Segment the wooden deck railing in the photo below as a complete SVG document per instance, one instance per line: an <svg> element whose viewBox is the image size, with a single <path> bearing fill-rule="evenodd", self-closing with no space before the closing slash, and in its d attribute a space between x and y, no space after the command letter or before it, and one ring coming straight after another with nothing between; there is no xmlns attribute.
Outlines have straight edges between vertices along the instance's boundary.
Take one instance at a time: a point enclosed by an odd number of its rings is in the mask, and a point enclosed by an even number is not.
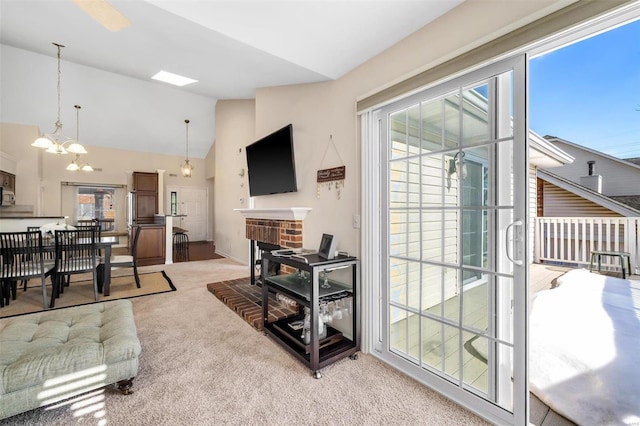
<svg viewBox="0 0 640 426"><path fill-rule="evenodd" d="M640 262L640 217L537 217L535 221L535 253L534 262L547 261L584 266L589 264L591 251L596 250L627 252L631 254L631 271L635 274L639 274ZM603 256L602 266L619 268L618 260Z"/></svg>

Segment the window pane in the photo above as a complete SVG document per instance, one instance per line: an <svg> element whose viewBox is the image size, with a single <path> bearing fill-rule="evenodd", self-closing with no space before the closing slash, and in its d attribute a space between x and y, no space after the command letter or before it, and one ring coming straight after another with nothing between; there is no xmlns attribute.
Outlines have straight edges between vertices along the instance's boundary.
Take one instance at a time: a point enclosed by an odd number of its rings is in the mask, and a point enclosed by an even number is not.
<svg viewBox="0 0 640 426"><path fill-rule="evenodd" d="M489 281L494 276L485 274L470 283L464 283L463 288L462 307L463 311L462 320L464 326L476 329L480 332L486 332L488 328L489 296L489 287L491 283Z"/></svg>
<svg viewBox="0 0 640 426"><path fill-rule="evenodd" d="M116 225L116 207L115 188L97 187L85 187L78 187L78 191L76 199L76 221L84 220L99 219L103 231L112 231L117 229Z"/></svg>
<svg viewBox="0 0 640 426"><path fill-rule="evenodd" d="M406 286L408 278L408 266L406 260L391 258L390 261L390 300L395 303L406 306L407 297Z"/></svg>
<svg viewBox="0 0 640 426"><path fill-rule="evenodd" d="M432 206L441 205L443 192L443 157L440 153L435 155L425 155L422 159L422 167L421 171L422 175L422 180L421 184L422 192L422 205L427 206Z"/></svg>
<svg viewBox="0 0 640 426"><path fill-rule="evenodd" d="M430 367L442 371L442 365L444 345L443 326L439 321L435 321L426 317L422 317L422 363Z"/></svg>
<svg viewBox="0 0 640 426"><path fill-rule="evenodd" d="M462 139L463 145L469 145L488 141L490 137L489 126L489 104L487 99L488 87L486 83L463 91L463 130Z"/></svg>
<svg viewBox="0 0 640 426"><path fill-rule="evenodd" d="M443 223L443 211L439 210L422 210L422 260L441 261L442 259Z"/></svg>
<svg viewBox="0 0 640 426"><path fill-rule="evenodd" d="M460 332L458 328L445 325L443 325L444 333L444 372L456 379L458 379L460 374L460 362L459 358L460 354Z"/></svg>
<svg viewBox="0 0 640 426"><path fill-rule="evenodd" d="M439 150L442 148L443 130L443 110L444 100L435 100L422 103L422 147L423 151L428 152Z"/></svg>
<svg viewBox="0 0 640 426"><path fill-rule="evenodd" d="M390 172L389 193L389 203L391 208L406 207L408 203L407 174L407 163L403 160L391 162L389 166Z"/></svg>
<svg viewBox="0 0 640 426"><path fill-rule="evenodd" d="M398 112L391 114L389 118L389 123L391 159L395 159L405 157L407 154L407 148L406 109Z"/></svg>
<svg viewBox="0 0 640 426"><path fill-rule="evenodd" d="M436 315L441 316L441 301L443 300L442 293L442 287L443 271L441 266L423 264L422 269L422 303L420 309Z"/></svg>
<svg viewBox="0 0 640 426"><path fill-rule="evenodd" d="M420 157L416 157L408 160L407 163L407 167L408 171L407 176L408 180L407 184L408 198L408 206L416 208L420 206L420 202L421 198L420 189L421 176Z"/></svg>
<svg viewBox="0 0 640 426"><path fill-rule="evenodd" d="M463 335L463 382L468 385L476 389L486 395L488 392L488 370L487 363L489 346L489 342L487 338L480 335L465 332Z"/></svg>
<svg viewBox="0 0 640 426"><path fill-rule="evenodd" d="M445 128L444 137L445 135L444 144L446 148L455 148L459 146L460 136L460 116L459 95L455 94L445 98L444 103L444 116Z"/></svg>

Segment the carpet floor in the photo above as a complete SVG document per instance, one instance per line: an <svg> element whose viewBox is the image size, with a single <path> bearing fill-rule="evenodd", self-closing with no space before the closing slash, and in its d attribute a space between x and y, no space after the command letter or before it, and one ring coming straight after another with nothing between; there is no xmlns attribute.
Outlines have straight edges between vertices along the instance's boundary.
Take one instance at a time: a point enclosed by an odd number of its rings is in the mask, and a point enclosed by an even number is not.
<svg viewBox="0 0 640 426"><path fill-rule="evenodd" d="M126 275L116 270L113 271L110 296L99 295L99 302L103 301L135 297L175 291L172 281L163 271L139 273L141 288L137 288L134 276L129 274L132 269L128 268ZM42 311L43 307L42 292L38 280L29 280L27 291L22 290L20 283L18 283L17 298L0 309L0 318ZM79 274L73 277L70 284L55 302L54 308L61 308L91 303L95 303L92 278L90 274ZM51 295L51 287L49 278L47 278L47 303L49 303Z"/></svg>
<svg viewBox="0 0 640 426"><path fill-rule="evenodd" d="M323 369L323 379L315 379L307 368L272 339L249 325L206 289L206 284L247 276L247 267L227 258L156 266L169 275L178 291L131 299L138 335L142 345L138 375L134 381L133 394L126 396L120 394L111 386L80 399L52 407L40 408L0 421L1 425L289 425L488 425L482 419L368 354L361 354L357 360L343 359ZM6 320L0 318L0 329Z"/></svg>

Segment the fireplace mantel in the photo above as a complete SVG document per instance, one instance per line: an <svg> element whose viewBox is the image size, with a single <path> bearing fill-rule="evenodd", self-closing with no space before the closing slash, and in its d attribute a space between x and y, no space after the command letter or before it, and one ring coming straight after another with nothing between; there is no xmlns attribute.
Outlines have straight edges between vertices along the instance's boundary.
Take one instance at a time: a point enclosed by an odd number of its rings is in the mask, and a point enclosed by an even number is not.
<svg viewBox="0 0 640 426"><path fill-rule="evenodd" d="M303 221L311 208L305 207L293 207L289 208L264 208L242 209L233 209L243 215L247 219L259 219L282 220L296 220Z"/></svg>

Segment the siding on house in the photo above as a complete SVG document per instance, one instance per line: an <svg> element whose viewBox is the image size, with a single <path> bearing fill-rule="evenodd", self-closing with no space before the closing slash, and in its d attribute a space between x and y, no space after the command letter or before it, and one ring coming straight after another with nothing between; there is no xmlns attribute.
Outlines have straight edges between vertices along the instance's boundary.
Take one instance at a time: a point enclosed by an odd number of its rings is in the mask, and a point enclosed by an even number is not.
<svg viewBox="0 0 640 426"><path fill-rule="evenodd" d="M550 170L555 174L580 185L580 178L588 175L588 161L595 161L595 175L602 175L602 194L608 196L621 196L640 195L640 166L572 143L558 138L546 136L545 139L552 143L562 150L574 157L574 162Z"/></svg>
<svg viewBox="0 0 640 426"><path fill-rule="evenodd" d="M528 211L529 215L528 238L529 238L528 245L529 262L532 263L534 258L535 248L535 219L537 216L538 205L537 182L537 170L535 166L531 165L529 166L528 181Z"/></svg>
<svg viewBox="0 0 640 426"><path fill-rule="evenodd" d="M542 185L544 196L543 212L545 217L621 217L622 215L590 201L564 189L558 187L546 181L542 181Z"/></svg>

